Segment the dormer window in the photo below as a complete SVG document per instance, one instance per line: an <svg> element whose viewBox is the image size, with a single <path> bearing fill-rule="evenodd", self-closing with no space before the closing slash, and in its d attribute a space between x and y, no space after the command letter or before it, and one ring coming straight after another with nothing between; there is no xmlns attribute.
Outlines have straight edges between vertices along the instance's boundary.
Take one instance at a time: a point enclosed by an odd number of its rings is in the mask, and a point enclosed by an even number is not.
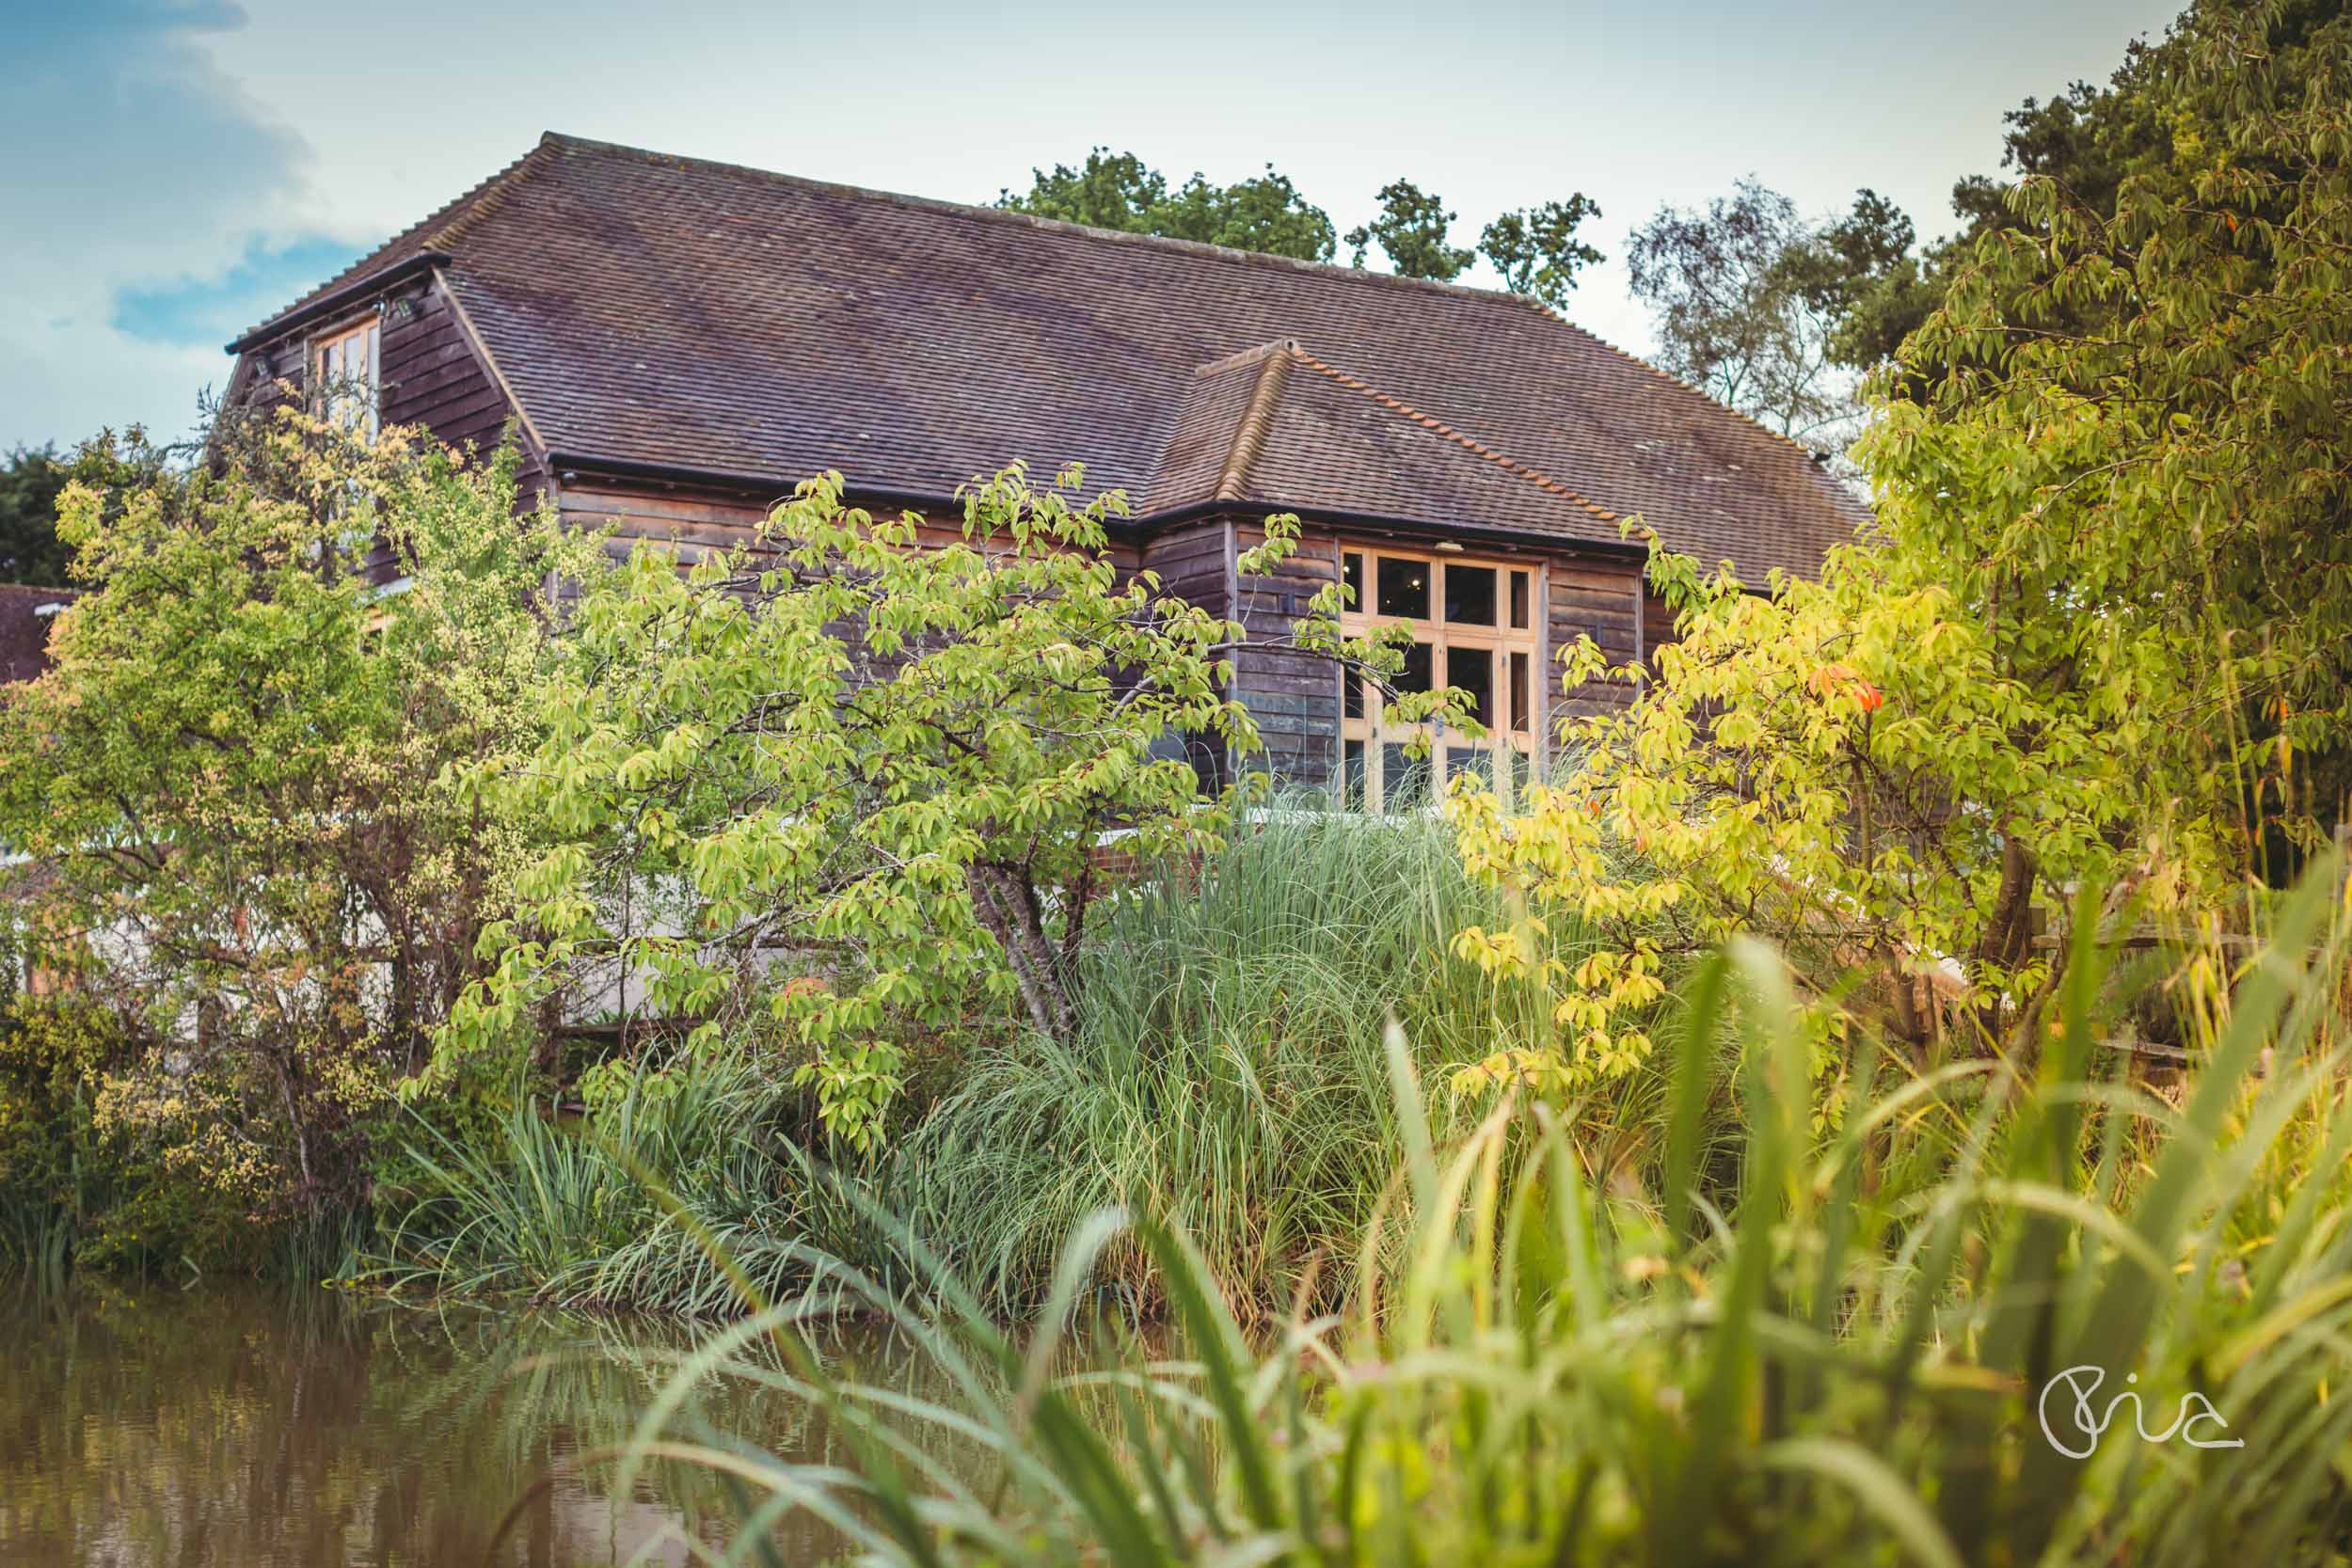
<svg viewBox="0 0 2352 1568"><path fill-rule="evenodd" d="M360 432L372 439L378 432L378 419L380 321L373 314L363 322L312 342L311 364L321 414L342 428Z"/></svg>

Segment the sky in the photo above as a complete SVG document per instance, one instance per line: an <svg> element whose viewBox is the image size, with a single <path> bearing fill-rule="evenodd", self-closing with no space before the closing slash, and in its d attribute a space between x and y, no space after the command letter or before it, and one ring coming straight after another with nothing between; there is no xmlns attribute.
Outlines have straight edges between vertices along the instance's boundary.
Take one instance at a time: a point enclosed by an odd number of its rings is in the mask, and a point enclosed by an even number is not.
<svg viewBox="0 0 2352 1568"><path fill-rule="evenodd" d="M1681 0L1653 5L1200 3L1142 9L1103 4L628 4L591 0L547 7L434 0L361 7L326 0L0 0L0 447L73 443L109 425L183 435L231 364L221 344L357 256L520 155L546 129L938 198L986 201L1097 144L1132 150L1174 178L1243 179L1271 162L1345 230L1372 215L1380 185L1401 175L1445 198L1463 245L1495 214L1583 191L1603 212L1581 232L1611 259L1581 278L1567 314L1624 348L1646 350L1649 325L1618 264L1628 231L1662 205L1698 206L1752 174L1812 213L1842 208L1863 185L1896 199L1930 236L1952 228L1947 192L1961 175L1997 171L2004 110L2113 71L2131 37L2160 33L2179 0L1979 0L1968 6Z"/></svg>

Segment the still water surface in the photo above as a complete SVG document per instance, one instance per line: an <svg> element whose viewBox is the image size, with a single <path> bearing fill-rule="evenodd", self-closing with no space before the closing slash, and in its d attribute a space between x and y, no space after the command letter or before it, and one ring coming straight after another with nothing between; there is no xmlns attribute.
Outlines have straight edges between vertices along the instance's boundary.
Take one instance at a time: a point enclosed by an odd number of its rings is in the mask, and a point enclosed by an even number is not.
<svg viewBox="0 0 2352 1568"><path fill-rule="evenodd" d="M475 1563L547 1568L692 1561L685 1537L723 1544L733 1510L707 1475L676 1468L642 1480L623 1499L611 1496L612 1468L582 1465L582 1453L620 1438L664 1381L686 1337L659 1323L473 1307L431 1313L329 1294L210 1287L181 1292L30 1294L0 1283L0 1563L8 1568L448 1568ZM672 1433L731 1433L789 1459L822 1459L826 1441L803 1404L782 1393L725 1383L701 1390ZM917 1374L904 1346L874 1335L848 1335L826 1349L871 1381L904 1383ZM782 1561L818 1562L841 1548L805 1524L777 1539ZM493 1553L489 1544L503 1514L535 1477L555 1475Z"/></svg>

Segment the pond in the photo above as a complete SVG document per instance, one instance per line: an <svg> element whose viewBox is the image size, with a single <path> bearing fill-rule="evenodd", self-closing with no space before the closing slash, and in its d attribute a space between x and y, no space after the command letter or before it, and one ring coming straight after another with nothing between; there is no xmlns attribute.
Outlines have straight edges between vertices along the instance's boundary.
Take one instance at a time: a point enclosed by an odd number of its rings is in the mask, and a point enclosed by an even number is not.
<svg viewBox="0 0 2352 1568"><path fill-rule="evenodd" d="M181 1292L30 1292L0 1281L0 1562L10 1568L449 1568L476 1563L548 1568L692 1561L686 1537L723 1543L728 1499L706 1473L675 1466L639 1479L624 1498L612 1496L612 1469L582 1457L621 1437L665 1380L687 1334L658 1323L474 1307L427 1311L333 1294L208 1286ZM672 1430L731 1433L789 1459L825 1458L823 1433L805 1405L780 1392L726 1383L700 1390ZM848 1333L824 1347L870 1380L903 1384L916 1375L912 1354L876 1333ZM827 1559L841 1544L806 1520L779 1535L779 1560L797 1564ZM491 1544L510 1506L539 1477L551 1477L494 1549Z"/></svg>

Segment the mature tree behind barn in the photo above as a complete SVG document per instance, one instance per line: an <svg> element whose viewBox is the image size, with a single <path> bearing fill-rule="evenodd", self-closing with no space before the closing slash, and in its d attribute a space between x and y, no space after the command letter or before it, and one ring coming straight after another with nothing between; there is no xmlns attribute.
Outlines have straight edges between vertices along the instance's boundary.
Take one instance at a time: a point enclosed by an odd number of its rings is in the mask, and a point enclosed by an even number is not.
<svg viewBox="0 0 2352 1568"><path fill-rule="evenodd" d="M1095 147L1082 165L1034 170L1027 192L1001 191L998 207L1104 229L1200 242L1312 261L1331 261L1336 232L1327 213L1305 198L1289 178L1267 166L1263 176L1219 186L1197 172L1178 187L1135 154ZM1577 272L1604 259L1575 232L1585 219L1600 216L1598 206L1581 194L1498 216L1484 228L1477 249L1454 246L1448 237L1454 215L1438 197L1403 179L1380 189L1381 214L1343 237L1353 250L1352 265L1361 267L1376 243L1399 276L1450 282L1484 256L1509 291L1561 307L1575 285Z"/></svg>
<svg viewBox="0 0 2352 1568"><path fill-rule="evenodd" d="M2135 174L2160 173L2206 142L2213 127L2162 110L2185 67L2188 29L2204 12L2232 13L2252 20L2263 31L2259 46L2274 60L2281 101L2293 103L2313 89L2314 45L2344 24L2344 0L2294 0L2259 10L2241 4L2190 8L2156 40L2135 39L2125 46L2123 61L2104 83L2074 82L2047 97L2030 96L2006 114L2000 175L1967 175L1952 188L1951 210L1960 222L1958 232L1925 247L1911 262L1880 272L1857 292L1840 326L1839 353L1846 362L1866 368L1902 356L1915 391L1945 367L1921 361L1922 344L1901 356L1904 341L1940 303L1954 273L1986 233L2044 233L2032 210L2011 199L2026 182L2046 182L2081 209L2111 216L2125 181Z"/></svg>
<svg viewBox="0 0 2352 1568"><path fill-rule="evenodd" d="M1599 206L1579 191L1564 201L1548 202L1523 211L1502 214L1482 230L1479 249L1512 293L1542 300L1556 309L1564 307L1581 270L1606 260L1600 251L1577 237L1577 230L1585 219L1602 216Z"/></svg>
<svg viewBox="0 0 2352 1568"><path fill-rule="evenodd" d="M1350 230L1344 238L1353 250L1352 265L1362 267L1373 244L1377 243L1399 276L1448 282L1468 269L1476 259L1474 251L1451 245L1448 234L1455 214L1435 192L1425 192L1409 180L1398 179L1382 187L1377 195L1382 208L1374 219Z"/></svg>
<svg viewBox="0 0 2352 1568"><path fill-rule="evenodd" d="M53 447L31 448L19 446L0 467L0 581L58 587L66 583L69 552L56 534L56 503L72 475L71 464L60 461Z"/></svg>
<svg viewBox="0 0 2352 1568"><path fill-rule="evenodd" d="M1873 191L1862 190L1848 214L1824 222L1804 219L1788 198L1749 178L1702 210L1661 209L1628 238L1631 290L1654 310L1661 367L1793 439L1828 451L1842 449L1858 428L1857 372L1877 361L1883 322L1863 312L1887 312L1910 298L1899 280L1917 277L1913 227L1907 216Z"/></svg>
<svg viewBox="0 0 2352 1568"><path fill-rule="evenodd" d="M1219 187L1198 172L1177 188L1134 154L1096 147L1082 165L1033 170L1032 186L1025 193L1002 192L997 206L1099 228L1181 239L1316 261L1328 261L1333 254L1335 230L1328 214L1307 201L1291 182L1268 165L1263 175Z"/></svg>

